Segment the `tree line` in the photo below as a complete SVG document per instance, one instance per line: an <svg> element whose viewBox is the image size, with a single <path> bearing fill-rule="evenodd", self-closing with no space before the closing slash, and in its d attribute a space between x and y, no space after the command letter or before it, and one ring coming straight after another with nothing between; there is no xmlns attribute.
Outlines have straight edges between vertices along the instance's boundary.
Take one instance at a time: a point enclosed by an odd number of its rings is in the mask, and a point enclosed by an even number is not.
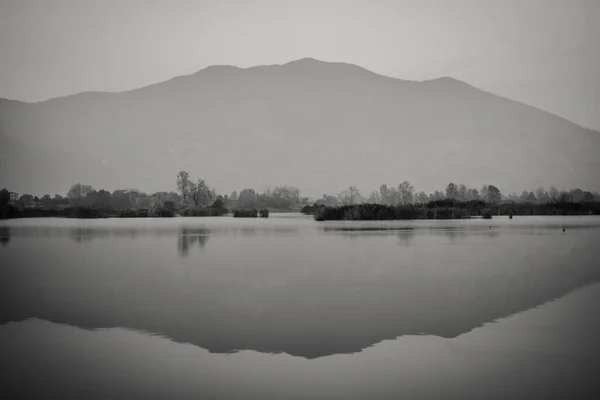
<svg viewBox="0 0 600 400"><path fill-rule="evenodd" d="M425 193L424 191L416 192L414 186L408 181L404 181L396 186L381 185L378 191L373 191L367 196L363 196L358 188L352 186L340 192L335 196L324 194L322 198L316 201L315 205L333 206L338 205L350 205L364 203L390 205L426 204L431 202L448 199L460 202L482 201L488 204L536 204L559 203L591 203L600 201L600 196L598 192L585 191L579 188L568 191L560 191L553 187L546 191L542 186L532 191L523 191L521 195L513 193L505 196L495 185L483 185L481 189L471 188L464 184L449 183L444 190L436 190L430 193Z"/></svg>
<svg viewBox="0 0 600 400"><path fill-rule="evenodd" d="M186 211L192 215L219 215L225 210L235 210L270 209L274 211L292 211L308 205L308 198L301 196L299 189L292 186L284 185L258 192L251 188L243 188L238 195L237 190L229 194L219 194L201 178L193 180L187 171L181 171L176 175L175 185L176 191L165 191L148 194L136 189L119 189L112 192L103 189L97 190L90 185L77 183L71 186L66 195L45 195L40 198L25 193L13 201L7 189L0 190L0 212L3 218L13 215L10 207L18 209L38 208L51 210L72 207L100 209L133 210L156 210L160 213L166 210L170 213L174 213ZM351 186L335 195L325 194L314 202L314 206L335 206L367 203L394 206L419 205L433 204L445 200L451 200L456 204L482 202L489 206L503 206L502 210L510 210L510 205L519 205L518 212L534 214L549 209L543 205L572 204L584 204L600 202L600 195L596 192L587 191L578 188L568 191L560 191L553 187L548 190L541 187L531 191L524 191L519 195L515 194L503 195L499 188L493 185L483 185L480 189L471 188L464 184L449 183L444 190L436 190L430 193L422 191L417 192L409 181L404 181L395 186L384 184L365 197L357 187ZM212 210L222 210L216 214Z"/></svg>
<svg viewBox="0 0 600 400"><path fill-rule="evenodd" d="M379 191L373 191L368 197L364 198L359 190L354 185L340 192L336 197L325 194L311 206L306 206L301 211L306 214L312 214L318 221L343 219L354 220L404 219L445 219L468 218L475 216L490 218L494 215L537 215L575 215L600 214L600 198L597 192L584 191L578 188L568 191L559 191L552 186L549 191L540 188L530 192L523 192L521 196L514 194L506 196L494 185L483 185L481 189L470 188L463 184L448 183L444 191L437 190L432 193L416 192L413 185L407 180L395 186L381 185Z"/></svg>
<svg viewBox="0 0 600 400"><path fill-rule="evenodd" d="M209 187L201 177L194 182L186 171L182 171L177 175L176 186L182 200L183 205L187 207L207 207L217 201L221 203L226 207L233 209L257 209L270 208L285 211L291 211L291 207L298 204L307 204L308 199L300 197L300 190L292 186L278 186L273 189L269 188L260 193L251 188L242 189L238 195L237 191L233 191L230 195L226 195L217 194L215 190Z"/></svg>
<svg viewBox="0 0 600 400"><path fill-rule="evenodd" d="M161 212L165 210L171 213L179 212L185 215L221 215L225 210L246 209L273 209L277 211L292 211L293 207L301 203L307 204L308 198L301 198L299 189L286 185L266 189L260 193L250 188L241 189L239 196L236 190L229 194L219 194L201 178L195 180L191 179L189 173L184 170L177 174L175 183L176 191L148 193L135 189L118 189L111 192L103 189L97 190L90 185L78 183L71 186L65 197L58 194L51 196L47 194L41 197L34 196L30 194L22 194L15 200L11 200L10 192L6 189L0 190L0 211L3 217L11 217L17 215L16 210L38 209L49 210L60 210L68 208L131 210L157 210ZM137 216L135 212L129 216Z"/></svg>

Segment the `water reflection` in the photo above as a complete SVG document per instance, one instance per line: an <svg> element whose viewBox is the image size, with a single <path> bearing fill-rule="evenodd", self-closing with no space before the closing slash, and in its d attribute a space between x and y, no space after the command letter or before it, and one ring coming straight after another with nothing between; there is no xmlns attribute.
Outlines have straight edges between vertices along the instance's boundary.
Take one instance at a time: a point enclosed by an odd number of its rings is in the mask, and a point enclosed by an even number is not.
<svg viewBox="0 0 600 400"><path fill-rule="evenodd" d="M193 346L174 342L165 338L120 328L95 330L87 330L36 319L0 326L0 353L5 363L3 393L5 398L108 399L112 398L141 399L165 398L174 399L362 399L394 400L399 399L595 399L600 387L597 377L600 355L597 349L600 325L597 319L600 289L599 285L592 285L553 302L449 340L430 336L409 336L382 342L355 354L326 357L314 360L244 351L234 355L212 354Z"/></svg>
<svg viewBox="0 0 600 400"><path fill-rule="evenodd" d="M132 235L128 229L84 229L76 231L81 238L103 237L84 246L48 236L53 241L30 241L22 234L3 250L0 287L6 306L0 309L0 323L35 317L86 328L122 327L164 335L176 341L192 343L214 352L233 352L246 349L314 358L332 354L356 352L389 338L423 333L451 338L486 323L538 305L600 278L597 262L600 258L599 229L574 229L565 234L539 228L534 235L519 229L491 229L468 225L459 229L422 228L393 230L341 230L316 224L277 226L266 220L215 226L138 229L134 240L122 240ZM210 236L210 251L191 251L205 246ZM176 239L178 252L172 248Z"/></svg>
<svg viewBox="0 0 600 400"><path fill-rule="evenodd" d="M87 228L76 227L78 228L71 228L69 232L69 237L77 243L87 242L91 241L93 237L98 235L97 231L96 233ZM46 236L50 236L49 232Z"/></svg>
<svg viewBox="0 0 600 400"><path fill-rule="evenodd" d="M421 234L426 233L429 235L446 237L450 244L454 244L458 240L463 240L470 236L493 238L497 237L500 233L499 229L488 227L470 227L466 229L464 226L418 227L416 228L412 227L374 226L327 226L320 228L324 233L333 234L341 234L347 238L354 239L359 237L392 236L398 237L401 245L406 246L410 245L413 237L418 233Z"/></svg>
<svg viewBox="0 0 600 400"><path fill-rule="evenodd" d="M178 238L178 246L179 254L184 257L188 256L189 249L197 244L200 249L202 249L206 246L206 242L208 241L210 230L206 229L198 228L193 229L187 228L183 228Z"/></svg>
<svg viewBox="0 0 600 400"><path fill-rule="evenodd" d="M2 245L3 246L7 245L11 238L11 235L10 228L6 226L0 226L0 242Z"/></svg>
<svg viewBox="0 0 600 400"><path fill-rule="evenodd" d="M262 235L288 235L297 233L299 229L294 227L274 226L262 226L258 227L248 226L236 226L230 227L219 225L204 224L200 223L200 227L194 225L190 226L173 224L161 227L154 225L146 226L142 225L134 226L50 226L46 225L36 226L14 226L0 225L0 234L25 238L54 238L67 237L72 239L76 242L88 241L97 238L109 238L113 237L135 239L146 237L179 236L184 232L193 235L195 231L201 232L203 229L212 234L236 236L241 235L245 236Z"/></svg>
<svg viewBox="0 0 600 400"><path fill-rule="evenodd" d="M491 239L497 238L500 233L498 229L486 229L472 230L448 229L443 231L435 231L437 230L430 231L430 234L437 235L444 235L447 237L450 244L455 244L460 243L465 241L469 236L476 235L480 237Z"/></svg>

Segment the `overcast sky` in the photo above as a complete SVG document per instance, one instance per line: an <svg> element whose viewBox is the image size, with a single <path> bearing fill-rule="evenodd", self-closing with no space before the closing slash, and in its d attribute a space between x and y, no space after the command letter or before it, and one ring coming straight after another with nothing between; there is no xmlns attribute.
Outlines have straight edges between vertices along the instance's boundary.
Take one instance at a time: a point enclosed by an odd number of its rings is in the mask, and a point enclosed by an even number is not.
<svg viewBox="0 0 600 400"><path fill-rule="evenodd" d="M596 0L436 1L318 0L277 1L75 0L0 0L0 97L28 101L37 101L83 91L118 91L136 88L193 72L213 64L227 64L245 67L264 64L279 64L305 57L354 63L380 74L411 80L423 80L443 76L451 76L486 90L545 109L587 127L600 130L600 1Z"/></svg>

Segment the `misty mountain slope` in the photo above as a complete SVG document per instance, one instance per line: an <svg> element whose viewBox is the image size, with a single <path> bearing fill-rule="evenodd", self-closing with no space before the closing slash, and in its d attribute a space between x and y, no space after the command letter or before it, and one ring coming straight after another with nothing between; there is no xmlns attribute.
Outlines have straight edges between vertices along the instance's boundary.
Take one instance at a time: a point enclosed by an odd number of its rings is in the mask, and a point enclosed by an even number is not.
<svg viewBox="0 0 600 400"><path fill-rule="evenodd" d="M37 168L35 188L31 177L21 177L18 170L10 169L5 175L20 184L12 190L61 190L77 180L104 188L137 187L148 191L173 189L176 173L183 168L225 192L251 187L259 189L266 185L293 184L307 194L333 193L352 183L364 191L407 179L423 190L442 189L450 180L476 186L486 183L497 185L505 192L554 185L560 188L600 189L599 172L600 133L586 129L538 109L493 95L451 78L414 82L384 77L353 65L304 59L283 65L263 66L244 69L228 66L215 66L161 83L123 93L84 93L33 104L10 101L0 101L0 129L12 143L24 146L37 155L30 160L34 167L41 158L52 159L58 166L50 168Z"/></svg>
<svg viewBox="0 0 600 400"><path fill-rule="evenodd" d="M56 158L50 157L45 153L40 153L34 152L21 144L16 142L0 132L0 186L14 190L19 187L23 187L23 182L27 182L28 187L36 187L45 186L44 177L48 175L44 171L52 171L57 174L68 176Z"/></svg>

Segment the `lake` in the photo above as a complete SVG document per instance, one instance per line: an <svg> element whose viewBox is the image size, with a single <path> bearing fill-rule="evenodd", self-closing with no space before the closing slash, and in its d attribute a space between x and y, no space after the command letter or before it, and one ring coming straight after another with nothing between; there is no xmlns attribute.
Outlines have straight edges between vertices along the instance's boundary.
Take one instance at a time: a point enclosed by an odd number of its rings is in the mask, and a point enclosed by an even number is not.
<svg viewBox="0 0 600 400"><path fill-rule="evenodd" d="M247 399L531 399L600 398L600 344L600 217L524 217L445 221L342 221L316 222L300 214L271 214L268 219L200 218L79 220L65 219L29 219L0 221L0 339L2 398Z"/></svg>

